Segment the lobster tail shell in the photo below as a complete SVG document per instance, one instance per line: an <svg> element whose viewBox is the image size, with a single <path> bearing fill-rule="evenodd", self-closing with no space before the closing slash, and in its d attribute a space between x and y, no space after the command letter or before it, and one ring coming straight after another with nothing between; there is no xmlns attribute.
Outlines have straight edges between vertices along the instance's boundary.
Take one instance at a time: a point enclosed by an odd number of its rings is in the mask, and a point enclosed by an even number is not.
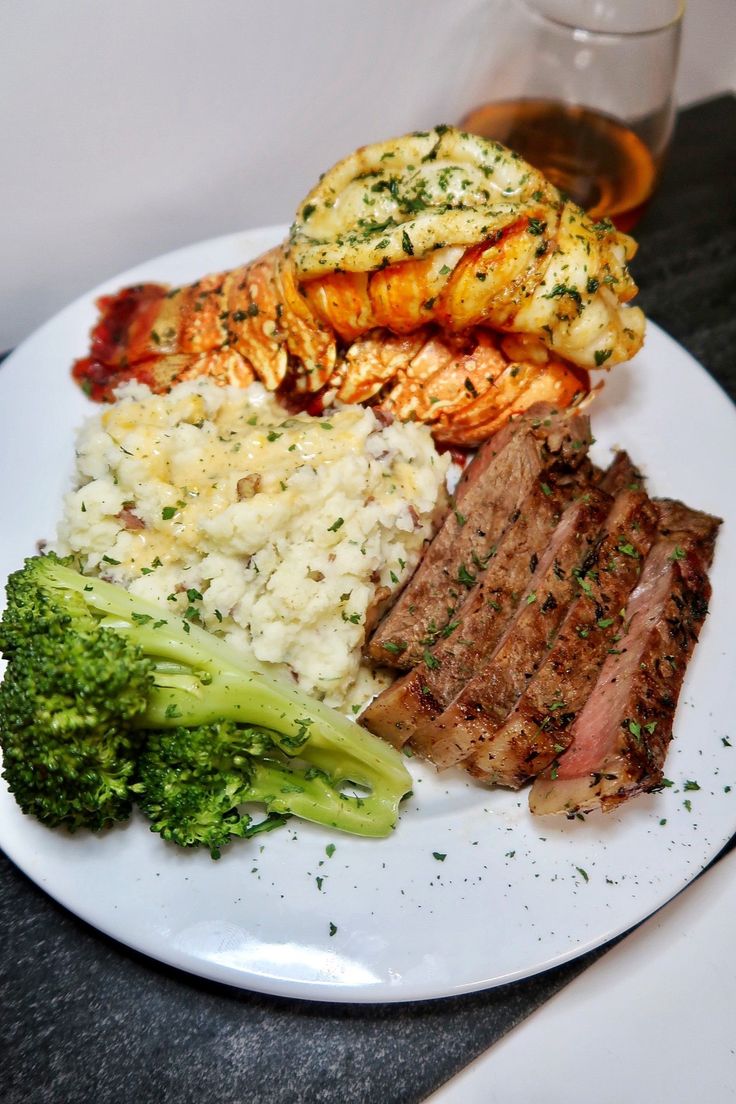
<svg viewBox="0 0 736 1104"><path fill-rule="evenodd" d="M607 222L594 223L521 158L497 144L442 126L430 131L360 149L326 173L301 206L287 242L232 272L209 276L184 289L145 284L102 298L89 356L74 366L73 373L94 399L112 399L119 383L138 378L159 392L184 379L206 374L220 383L244 385L256 379L298 405L371 401L387 415L429 423L437 441L474 446L507 418L542 398L563 407L589 391L588 369L617 363L635 354L643 339L644 315L627 304L637 290L626 267L636 245Z"/></svg>

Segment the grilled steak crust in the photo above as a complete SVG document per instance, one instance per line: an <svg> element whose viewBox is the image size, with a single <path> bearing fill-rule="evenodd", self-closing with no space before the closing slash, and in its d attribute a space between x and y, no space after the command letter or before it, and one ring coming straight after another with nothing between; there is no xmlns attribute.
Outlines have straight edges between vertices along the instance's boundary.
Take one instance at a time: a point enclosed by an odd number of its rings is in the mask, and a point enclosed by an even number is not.
<svg viewBox="0 0 736 1104"><path fill-rule="evenodd" d="M583 573L586 559L590 554L611 500L602 492L593 489L567 509L538 563L514 616L493 652L478 662L475 674L448 708L437 719L419 724L412 737L412 746L442 769L461 762L476 748L492 738L527 685L552 642L561 621L580 584L574 572Z"/></svg>
<svg viewBox="0 0 736 1104"><path fill-rule="evenodd" d="M616 452L613 460L609 466L601 475L597 483L598 487L614 497L626 490L644 490L644 478L640 470L636 467L626 451L621 450Z"/></svg>
<svg viewBox="0 0 736 1104"><path fill-rule="evenodd" d="M621 611L640 576L642 565L656 536L658 514L655 506L642 491L625 491L617 495L591 556L585 562L585 574L579 577L580 592L574 599L551 650L501 728L464 764L471 773L485 782L518 788L552 763L570 742L572 724L584 705L608 652L618 644L623 627Z"/></svg>
<svg viewBox="0 0 736 1104"><path fill-rule="evenodd" d="M707 571L712 561L715 542L722 519L691 508L677 500L665 498L654 499L659 513L659 523L658 530L661 537L669 539L675 546L686 547L690 556L695 556L700 560L703 570Z"/></svg>
<svg viewBox="0 0 736 1104"><path fill-rule="evenodd" d="M574 483L548 484L536 481L521 505L515 519L502 535L496 552L456 614L443 630L427 636L422 658L418 665L387 688L369 705L360 718L361 724L396 747L402 747L418 725L439 715L452 701L475 672L480 658L491 653L510 620L564 509L577 488Z"/></svg>
<svg viewBox="0 0 736 1104"><path fill-rule="evenodd" d="M575 468L585 457L590 441L589 418L576 412L555 413L547 404L540 404L515 421L508 424L483 445L461 479L456 492L455 503L402 594L378 626L365 650L368 658L379 665L408 669L422 661L427 638L445 629L483 569L526 496L545 470Z"/></svg>
<svg viewBox="0 0 736 1104"><path fill-rule="evenodd" d="M686 667L706 614L710 590L707 573L720 520L668 500L657 503L660 511L660 533L645 562L642 574L628 601L624 617L629 629L615 650L607 656L594 687L572 728L572 743L556 765L535 780L530 795L530 808L538 814L611 809L635 793L656 788L661 783L663 764L672 733L673 718Z"/></svg>

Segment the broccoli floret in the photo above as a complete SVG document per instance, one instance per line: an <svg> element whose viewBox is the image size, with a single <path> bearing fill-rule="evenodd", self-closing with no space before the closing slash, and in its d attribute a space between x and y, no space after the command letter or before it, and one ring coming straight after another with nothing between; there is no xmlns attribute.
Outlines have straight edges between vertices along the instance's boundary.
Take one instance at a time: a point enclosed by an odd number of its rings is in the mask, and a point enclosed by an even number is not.
<svg viewBox="0 0 736 1104"><path fill-rule="evenodd" d="M54 556L32 557L8 582L6 611L0 624L0 647L9 664L0 692L0 742L4 757L4 775L21 808L49 824L98 829L126 816L135 799L163 837L186 846L205 845L215 857L228 839L272 828L292 814L342 830L368 836L386 836L396 824L399 803L411 781L398 753L348 719L281 682L251 671L229 644L113 584L86 577ZM266 807L267 819L254 823L242 806L254 801Z"/></svg>
<svg viewBox="0 0 736 1104"><path fill-rule="evenodd" d="M207 845L213 858L219 858L222 847L235 837L247 838L285 823L286 816L271 812L264 820L256 822L237 807L252 802L270 803L269 796L260 785L263 768L254 757L277 754L273 740L265 731L224 721L210 725L149 732L145 749L139 761L137 783L132 787L140 796L141 808L163 838L184 846ZM286 767L283 783L295 785L295 773Z"/></svg>
<svg viewBox="0 0 736 1104"><path fill-rule="evenodd" d="M143 714L153 682L153 665L132 641L100 627L77 594L71 592L61 601L45 587L46 567L54 561L36 558L22 571L10 577L7 590L7 608L0 625L0 649L9 661L0 690L0 734L5 778L20 807L50 826L101 828L130 815L130 787L144 733L136 724Z"/></svg>

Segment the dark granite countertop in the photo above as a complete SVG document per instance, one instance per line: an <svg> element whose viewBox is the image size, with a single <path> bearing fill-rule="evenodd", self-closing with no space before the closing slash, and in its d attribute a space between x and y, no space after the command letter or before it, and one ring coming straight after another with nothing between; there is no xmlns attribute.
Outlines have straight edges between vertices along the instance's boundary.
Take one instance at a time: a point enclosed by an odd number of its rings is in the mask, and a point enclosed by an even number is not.
<svg viewBox="0 0 736 1104"><path fill-rule="evenodd" d="M145 958L106 938L56 904L0 854L0 1098L8 1104L125 1104L129 1101L234 1102L246 1099L275 1103L357 1101L363 1104L407 1104L425 1097L591 963L605 948L531 979L465 997L396 1006L344 1006L302 1003L248 993L194 978ZM661 189L635 233L641 247L633 269L642 289L639 301L650 316L698 358L732 397L736 396L736 202L730 158L736 145L736 98L725 95L682 112Z"/></svg>

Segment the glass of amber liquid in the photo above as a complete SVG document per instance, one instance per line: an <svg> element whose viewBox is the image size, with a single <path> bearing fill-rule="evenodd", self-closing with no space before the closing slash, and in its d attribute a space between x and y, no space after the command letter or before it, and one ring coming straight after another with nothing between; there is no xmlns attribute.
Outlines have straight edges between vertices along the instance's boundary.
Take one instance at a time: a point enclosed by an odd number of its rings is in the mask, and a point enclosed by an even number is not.
<svg viewBox="0 0 736 1104"><path fill-rule="evenodd" d="M633 226L645 208L656 186L674 124L674 89L684 3L680 0L501 0L495 13L490 77L483 79L484 102L461 119L463 129L503 142L545 173L550 180L597 218L610 217L622 231Z"/></svg>

